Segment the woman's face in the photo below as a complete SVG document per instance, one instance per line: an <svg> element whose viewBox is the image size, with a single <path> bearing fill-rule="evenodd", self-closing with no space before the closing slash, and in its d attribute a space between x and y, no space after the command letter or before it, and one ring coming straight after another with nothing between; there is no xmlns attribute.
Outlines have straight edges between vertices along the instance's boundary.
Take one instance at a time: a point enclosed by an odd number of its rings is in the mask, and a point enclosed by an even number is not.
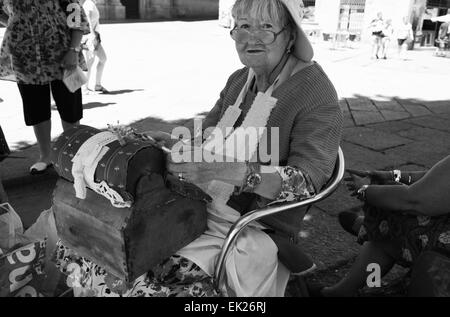
<svg viewBox="0 0 450 317"><path fill-rule="evenodd" d="M252 36L249 37L247 42L243 43L236 42L236 49L240 59L243 64L255 70L255 72L265 72L270 73L280 61L288 47L290 32L287 28L282 32L284 26L279 25L277 22L271 21L266 21L245 15L236 19L235 30L247 30L251 32ZM282 31L271 44L264 44L261 39L254 35L254 31L271 31L276 34Z"/></svg>

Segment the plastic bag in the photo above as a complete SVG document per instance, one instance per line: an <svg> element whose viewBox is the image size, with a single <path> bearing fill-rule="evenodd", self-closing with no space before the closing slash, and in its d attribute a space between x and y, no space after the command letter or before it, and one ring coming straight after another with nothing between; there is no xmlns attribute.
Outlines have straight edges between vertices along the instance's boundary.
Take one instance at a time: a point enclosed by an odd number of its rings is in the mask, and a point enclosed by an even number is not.
<svg viewBox="0 0 450 317"><path fill-rule="evenodd" d="M13 208L9 203L0 204L0 250L8 250L20 241L16 241L23 232L23 225L21 220L19 216Z"/></svg>
<svg viewBox="0 0 450 317"><path fill-rule="evenodd" d="M43 271L45 257L46 243L45 240L32 242L18 248L11 250L0 256L0 297L7 297L11 296L20 297L25 296L42 297L42 295L39 291L39 286L44 278Z"/></svg>
<svg viewBox="0 0 450 317"><path fill-rule="evenodd" d="M38 240L46 240L46 251L44 271L44 275L45 279L42 280L39 289L40 293L46 297L51 297L60 296L69 289L65 282L65 275L59 271L55 264L54 259L57 243L59 239L57 234L57 230L54 216L52 208L51 208L42 212L34 224L29 227L25 232L24 235L30 238Z"/></svg>
<svg viewBox="0 0 450 317"><path fill-rule="evenodd" d="M63 81L68 89L73 93L74 92L83 86L87 81L88 80L82 69L78 66L76 68L69 70L64 70Z"/></svg>
<svg viewBox="0 0 450 317"><path fill-rule="evenodd" d="M43 212L34 225L33 225L24 233L21 219L14 209L10 204L6 203L0 205L0 297L11 296L38 297L58 295L58 292L63 292L68 288L58 289L59 284L62 274L57 271L55 264L50 261L52 254L55 250L57 237L53 214L51 209ZM46 247L50 244L49 248Z"/></svg>

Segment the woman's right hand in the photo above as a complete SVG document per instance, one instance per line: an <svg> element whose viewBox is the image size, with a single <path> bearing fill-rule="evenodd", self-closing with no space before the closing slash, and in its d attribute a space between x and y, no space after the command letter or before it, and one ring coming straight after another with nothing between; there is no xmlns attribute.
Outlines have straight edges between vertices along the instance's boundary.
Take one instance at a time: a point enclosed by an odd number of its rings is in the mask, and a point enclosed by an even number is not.
<svg viewBox="0 0 450 317"><path fill-rule="evenodd" d="M171 134L165 132L159 131L155 131L149 130L151 131L146 131L142 133L153 139L161 146L163 146L169 149L171 149L173 145L180 141L177 139L172 138Z"/></svg>
<svg viewBox="0 0 450 317"><path fill-rule="evenodd" d="M363 178L368 177L370 180L371 184L384 184L389 183L393 181L393 175L391 171L365 171L350 169L345 170L352 176L355 175ZM344 179L349 181L349 178Z"/></svg>

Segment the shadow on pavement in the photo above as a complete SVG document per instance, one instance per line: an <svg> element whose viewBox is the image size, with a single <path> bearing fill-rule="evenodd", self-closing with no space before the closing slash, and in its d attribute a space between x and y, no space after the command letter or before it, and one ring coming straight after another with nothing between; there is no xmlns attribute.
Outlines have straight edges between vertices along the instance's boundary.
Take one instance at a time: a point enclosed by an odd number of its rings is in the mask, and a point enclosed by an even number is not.
<svg viewBox="0 0 450 317"><path fill-rule="evenodd" d="M13 152L24 150L36 144L35 142L31 143L32 142L23 141L19 141L9 145L12 149L16 149ZM17 154L13 154L11 155L15 155Z"/></svg>
<svg viewBox="0 0 450 317"><path fill-rule="evenodd" d="M91 103L86 103L83 105L83 109L86 110L95 108L106 107L110 105L114 105L117 103L111 103L93 102L89 102Z"/></svg>
<svg viewBox="0 0 450 317"><path fill-rule="evenodd" d="M124 90L120 90L110 91L104 95L116 95L130 93L138 91L142 91L145 89L122 89Z"/></svg>
<svg viewBox="0 0 450 317"><path fill-rule="evenodd" d="M134 122L129 125L139 132L143 132L151 130L154 131L161 131L169 133L176 127L185 125L191 122L193 123L194 118L201 116L205 116L209 112L200 113L194 117L185 119L171 120L164 120L160 118L154 117L148 117Z"/></svg>

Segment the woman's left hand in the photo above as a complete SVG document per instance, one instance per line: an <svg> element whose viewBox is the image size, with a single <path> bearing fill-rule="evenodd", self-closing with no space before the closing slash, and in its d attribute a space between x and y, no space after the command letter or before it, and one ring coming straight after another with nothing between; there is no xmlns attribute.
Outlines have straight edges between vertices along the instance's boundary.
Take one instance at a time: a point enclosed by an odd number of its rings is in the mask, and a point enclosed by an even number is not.
<svg viewBox="0 0 450 317"><path fill-rule="evenodd" d="M200 148L191 148L184 152L183 151L183 156L189 157L192 159L188 162L175 162L172 160L173 156L169 155L167 162L167 170L173 174L187 181L199 186L210 182L214 180L222 181L237 186L241 186L245 178L247 170L247 164L244 162L206 162L202 160L199 162L193 159L196 157L194 153L197 152L197 158L199 155Z"/></svg>
<svg viewBox="0 0 450 317"><path fill-rule="evenodd" d="M349 190L353 192L350 196L356 196L358 191L362 186L366 185L370 185L371 182L370 177L361 177L350 172L350 176L344 179L347 183L346 185Z"/></svg>
<svg viewBox="0 0 450 317"><path fill-rule="evenodd" d="M78 53L72 50L68 50L70 51L67 51L63 58L61 62L61 66L65 69L70 70L75 69L78 65L79 62L78 57Z"/></svg>

